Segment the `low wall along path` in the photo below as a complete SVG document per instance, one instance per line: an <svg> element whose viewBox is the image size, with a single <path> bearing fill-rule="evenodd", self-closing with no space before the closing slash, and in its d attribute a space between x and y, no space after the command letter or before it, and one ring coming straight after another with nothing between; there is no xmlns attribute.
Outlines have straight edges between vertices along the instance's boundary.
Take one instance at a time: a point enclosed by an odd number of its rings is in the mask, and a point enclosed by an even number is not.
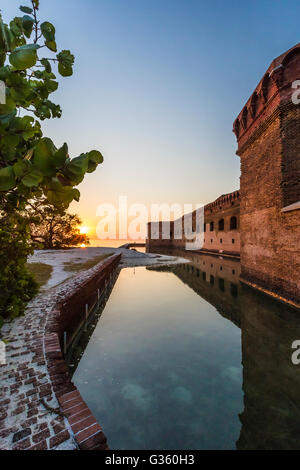
<svg viewBox="0 0 300 470"><path fill-rule="evenodd" d="M2 329L3 338L9 340L6 349L6 364L0 367L0 450L44 450L51 449L61 450L84 449L103 450L108 448L105 435L94 417L70 379L62 351L65 332L84 314L86 303L94 304L97 300L98 290L103 291L107 281L119 265L121 255L113 255L91 269L80 274L59 286L36 297L29 305L25 316L4 325Z"/></svg>

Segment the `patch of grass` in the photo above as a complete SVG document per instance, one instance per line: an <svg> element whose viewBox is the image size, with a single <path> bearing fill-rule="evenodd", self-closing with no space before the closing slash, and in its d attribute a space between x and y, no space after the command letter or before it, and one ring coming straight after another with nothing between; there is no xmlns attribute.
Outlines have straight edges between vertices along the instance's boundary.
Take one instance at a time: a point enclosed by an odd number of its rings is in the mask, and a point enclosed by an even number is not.
<svg viewBox="0 0 300 470"><path fill-rule="evenodd" d="M112 253L107 253L109 254L104 254L85 261L79 262L65 262L64 265L64 270L68 272L78 272L83 270L87 270L93 267L101 261L102 261L112 255Z"/></svg>
<svg viewBox="0 0 300 470"><path fill-rule="evenodd" d="M53 270L53 266L43 263L27 263L27 267L28 269L33 275L40 287L46 285L49 280L51 276Z"/></svg>

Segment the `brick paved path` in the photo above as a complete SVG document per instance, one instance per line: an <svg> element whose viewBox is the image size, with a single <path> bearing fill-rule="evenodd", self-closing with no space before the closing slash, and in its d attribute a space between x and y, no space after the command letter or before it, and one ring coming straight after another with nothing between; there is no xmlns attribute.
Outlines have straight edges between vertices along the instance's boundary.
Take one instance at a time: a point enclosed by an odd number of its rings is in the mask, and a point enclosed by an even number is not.
<svg viewBox="0 0 300 470"><path fill-rule="evenodd" d="M8 342L6 346L6 365L0 365L0 450L14 450L73 449L77 448L72 431L66 418L49 410L48 405L52 408L58 408L59 404L55 396L47 368L44 343L45 327L48 315L55 304L72 290L80 285L96 271L97 267L80 274L54 289L45 292L37 296L28 306L25 316L4 325L1 331L2 335ZM48 406L46 407L40 402L42 398Z"/></svg>

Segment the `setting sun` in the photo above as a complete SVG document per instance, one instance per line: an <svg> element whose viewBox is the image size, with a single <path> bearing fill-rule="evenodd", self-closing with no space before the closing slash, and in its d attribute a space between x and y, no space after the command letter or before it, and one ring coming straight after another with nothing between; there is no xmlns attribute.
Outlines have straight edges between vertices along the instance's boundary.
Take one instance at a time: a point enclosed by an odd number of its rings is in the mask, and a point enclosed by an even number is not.
<svg viewBox="0 0 300 470"><path fill-rule="evenodd" d="M83 227L80 227L80 234L87 234L89 230L89 228L85 226L81 226Z"/></svg>

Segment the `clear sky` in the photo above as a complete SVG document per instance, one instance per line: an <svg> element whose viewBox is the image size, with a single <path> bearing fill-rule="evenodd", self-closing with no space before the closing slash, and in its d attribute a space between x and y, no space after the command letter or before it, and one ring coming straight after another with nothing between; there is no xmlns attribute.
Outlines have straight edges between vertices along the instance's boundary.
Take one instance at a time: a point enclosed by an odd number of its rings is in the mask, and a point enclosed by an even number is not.
<svg viewBox="0 0 300 470"><path fill-rule="evenodd" d="M58 49L70 49L76 56L74 77L60 80L60 89L51 99L61 104L63 111L62 119L42 123L45 134L51 137L58 146L67 141L72 157L94 148L102 151L106 161L80 185L82 196L80 203L73 204L71 209L81 215L85 224L92 226L97 223L96 208L101 203L117 203L119 195L127 195L130 203L208 203L222 194L239 188L240 161L235 154L236 146L232 123L272 60L300 40L300 4L298 0L225 0L83 0L41 0L40 14L41 20L49 20L56 26ZM5 21L16 15L20 4L29 5L29 0L1 0L2 13Z"/></svg>

